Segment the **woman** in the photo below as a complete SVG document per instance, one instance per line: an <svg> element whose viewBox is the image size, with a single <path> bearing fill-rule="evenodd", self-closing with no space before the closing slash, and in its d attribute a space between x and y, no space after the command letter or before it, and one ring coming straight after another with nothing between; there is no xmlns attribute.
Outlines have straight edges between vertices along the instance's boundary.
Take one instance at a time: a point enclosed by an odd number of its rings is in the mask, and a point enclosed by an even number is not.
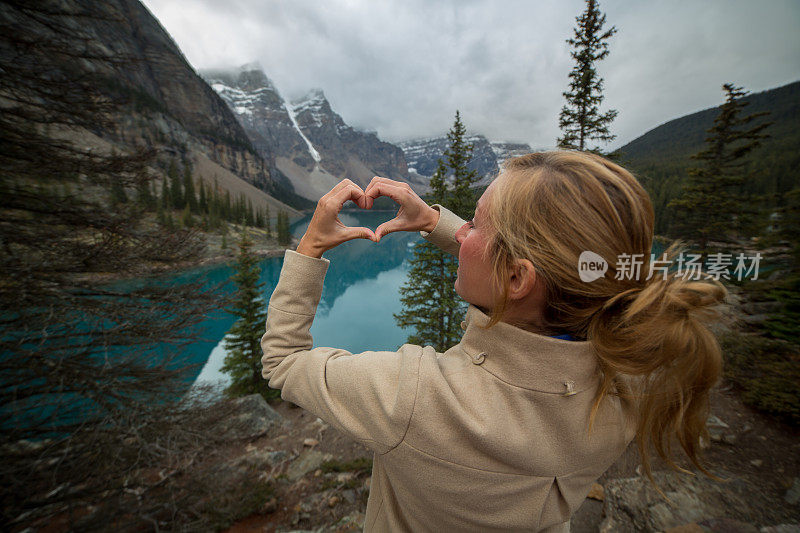
<svg viewBox="0 0 800 533"><path fill-rule="evenodd" d="M648 445L670 463L671 438L676 437L691 461L707 473L698 463L699 439L705 434L709 391L720 376L720 348L704 323L712 318L711 307L725 298L725 289L718 283L649 274L654 214L648 195L634 177L620 166L593 154L561 151L525 155L511 160L478 201L475 218L467 223L441 206L428 207L406 184L376 177L364 191L345 179L321 200L296 252L287 251L281 276L270 302L263 344L263 375L282 397L308 410L375 451L364 531L569 531L569 520L595 481L636 438L649 477ZM459 258L456 292L469 303L461 342L444 353L406 343L396 352L367 352L355 355L334 348L313 348L309 333L328 263L321 253L353 237L374 240L394 231L421 231L423 237ZM377 196L389 196L401 206L396 218L372 230L342 226L336 215L348 199L368 210ZM578 267L581 254L588 251L608 261L608 272L592 281L582 281ZM613 263L621 254L643 254L640 276L628 276Z"/></svg>

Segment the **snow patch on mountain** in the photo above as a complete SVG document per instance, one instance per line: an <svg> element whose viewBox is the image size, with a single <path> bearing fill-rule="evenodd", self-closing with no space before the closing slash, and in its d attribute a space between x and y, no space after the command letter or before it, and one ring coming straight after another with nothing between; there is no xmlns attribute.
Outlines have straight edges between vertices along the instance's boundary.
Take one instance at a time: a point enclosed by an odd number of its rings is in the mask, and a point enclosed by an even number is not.
<svg viewBox="0 0 800 533"><path fill-rule="evenodd" d="M309 152L314 160L318 163L321 161L321 157L318 151L316 150L311 142L302 131L299 126L296 119L295 112L292 106L285 102L284 101L284 106L294 127L302 138L306 143L308 147Z"/></svg>
<svg viewBox="0 0 800 533"><path fill-rule="evenodd" d="M321 89L313 89L302 97L292 101L293 107L299 112L307 108L317 109L321 109L326 100L324 93Z"/></svg>
<svg viewBox="0 0 800 533"><path fill-rule="evenodd" d="M243 114L252 116L254 103L258 100L258 94L261 90L251 92L247 92L240 89L228 86L220 82L214 82L211 87L222 97L229 102L231 107L239 114Z"/></svg>
<svg viewBox="0 0 800 533"><path fill-rule="evenodd" d="M323 117L330 113L324 109L327 101L322 90L318 89L313 89L303 97L292 102L292 107L296 116L307 111L313 119L314 127L320 128L323 124Z"/></svg>

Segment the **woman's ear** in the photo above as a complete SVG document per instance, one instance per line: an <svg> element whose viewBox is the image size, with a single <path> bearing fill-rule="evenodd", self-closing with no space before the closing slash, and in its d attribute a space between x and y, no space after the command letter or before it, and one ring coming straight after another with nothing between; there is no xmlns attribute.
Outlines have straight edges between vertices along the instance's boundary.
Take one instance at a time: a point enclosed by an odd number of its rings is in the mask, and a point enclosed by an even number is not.
<svg viewBox="0 0 800 533"><path fill-rule="evenodd" d="M536 285L537 279L537 275L532 262L526 259L515 259L510 266L509 279L509 299L514 300L519 300L524 298L531 294Z"/></svg>

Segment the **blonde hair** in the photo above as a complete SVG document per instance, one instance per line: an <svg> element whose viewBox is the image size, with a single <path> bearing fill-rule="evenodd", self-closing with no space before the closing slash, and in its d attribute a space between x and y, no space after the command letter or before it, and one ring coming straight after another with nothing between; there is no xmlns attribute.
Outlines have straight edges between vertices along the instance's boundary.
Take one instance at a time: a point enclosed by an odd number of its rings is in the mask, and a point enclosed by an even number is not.
<svg viewBox="0 0 800 533"><path fill-rule="evenodd" d="M509 264L520 257L531 261L546 290L545 328L592 342L603 377L592 407L589 430L602 401L610 394L635 402L638 414L636 438L646 476L654 483L647 446L651 442L658 455L672 468L690 474L672 461L672 440L675 436L691 462L708 476L719 480L699 463L700 438L708 439L706 421L709 411L709 392L721 375L721 354L717 340L706 325L717 316L714 306L724 300L728 291L718 282L656 273L649 278L655 214L648 194L632 174L616 164L595 154L571 151L558 151L528 154L508 161L489 198L487 216L492 230L487 253L491 254L494 281L503 291L492 312L489 327L499 322L508 304ZM578 268L579 255L588 250L607 260L607 274L592 282L581 281ZM640 276L617 275L616 259L623 254L642 254ZM639 376L637 390L627 386L621 375ZM667 250L667 258L674 258L681 244L677 242Z"/></svg>

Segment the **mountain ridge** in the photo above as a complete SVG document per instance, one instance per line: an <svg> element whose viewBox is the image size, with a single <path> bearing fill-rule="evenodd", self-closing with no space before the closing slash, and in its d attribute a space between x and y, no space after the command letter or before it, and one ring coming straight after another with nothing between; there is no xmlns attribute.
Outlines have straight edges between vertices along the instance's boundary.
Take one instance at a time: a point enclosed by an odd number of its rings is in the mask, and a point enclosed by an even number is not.
<svg viewBox="0 0 800 533"><path fill-rule="evenodd" d="M487 185L498 173L503 162L509 158L531 152L531 147L525 143L499 142L491 142L484 136L480 134L470 134L466 136L465 141L473 144L472 158L466 167L470 170L475 170L480 178L476 186ZM434 174L439 160L450 145L446 135L436 137L428 137L404 141L399 144L409 162L409 171L428 179Z"/></svg>
<svg viewBox="0 0 800 533"><path fill-rule="evenodd" d="M619 149L622 164L634 172L649 192L656 212L656 233L667 233L673 222L671 211L667 207L670 201L678 195L690 168L698 164L690 157L704 148L705 140L720 110L720 105L691 113L671 120L651 129ZM743 172L749 177L743 187L743 193L755 197L773 198L767 202L777 206L782 205L784 196L794 187L800 186L800 80L779 87L747 95L744 100L750 103L742 110L742 116L767 111L771 114L758 119L753 124L763 121L774 122L765 131L770 137L762 140L761 144L745 158Z"/></svg>

